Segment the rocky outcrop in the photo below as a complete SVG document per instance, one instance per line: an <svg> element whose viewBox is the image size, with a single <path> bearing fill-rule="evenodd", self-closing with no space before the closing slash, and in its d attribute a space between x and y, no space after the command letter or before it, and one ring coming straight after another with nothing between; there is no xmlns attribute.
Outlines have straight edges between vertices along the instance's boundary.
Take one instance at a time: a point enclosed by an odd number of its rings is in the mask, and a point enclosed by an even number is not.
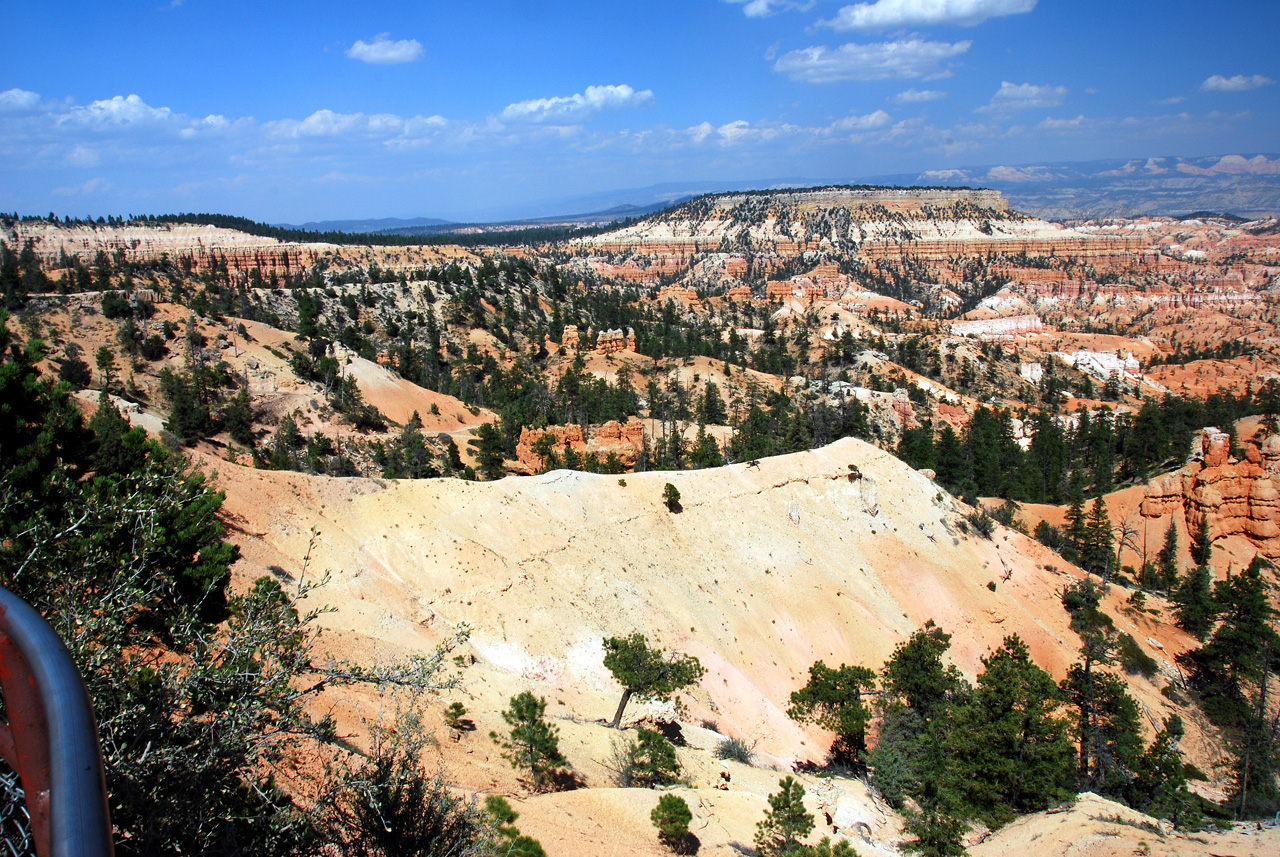
<svg viewBox="0 0 1280 857"><path fill-rule="evenodd" d="M588 440L580 425L551 426L540 429L523 428L517 444L515 471L533 475L543 469L545 460L538 450L546 443L561 460L569 449L581 460L591 453L603 462L612 453L628 468L632 467L644 447L643 423L632 417L625 423L610 421L600 426ZM543 441L550 436L550 441Z"/></svg>
<svg viewBox="0 0 1280 857"><path fill-rule="evenodd" d="M608 354L628 349L635 350L635 334L633 329L629 327L624 332L621 328L602 331L598 336L596 342L596 352L600 354Z"/></svg>
<svg viewBox="0 0 1280 857"><path fill-rule="evenodd" d="M1261 445L1247 444L1245 460L1237 461L1229 456L1229 436L1215 428L1205 428L1197 440L1191 461L1178 472L1154 479L1148 484L1140 510L1144 517L1152 518L1181 513L1189 531L1194 532L1205 524L1211 539L1232 535L1245 536L1266 558L1280 557L1280 435L1269 436Z"/></svg>
<svg viewBox="0 0 1280 857"><path fill-rule="evenodd" d="M1030 314L1007 317L977 320L954 321L950 323L951 333L958 336L1013 335L1042 330L1043 324L1038 316Z"/></svg>

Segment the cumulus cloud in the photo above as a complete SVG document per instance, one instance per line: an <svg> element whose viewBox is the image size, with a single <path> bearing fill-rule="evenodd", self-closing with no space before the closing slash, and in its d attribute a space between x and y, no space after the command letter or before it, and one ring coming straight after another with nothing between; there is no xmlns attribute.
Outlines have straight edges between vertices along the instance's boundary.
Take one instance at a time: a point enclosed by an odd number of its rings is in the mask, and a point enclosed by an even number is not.
<svg viewBox="0 0 1280 857"><path fill-rule="evenodd" d="M933 90L917 90L913 88L899 93L892 97L893 101L900 104L923 103L942 99L947 97L947 93L943 91Z"/></svg>
<svg viewBox="0 0 1280 857"><path fill-rule="evenodd" d="M421 43L414 39L391 40L388 33L379 33L369 43L359 39L345 52L347 57L367 63L386 65L407 63L419 60L424 56L424 49Z"/></svg>
<svg viewBox="0 0 1280 857"><path fill-rule="evenodd" d="M0 92L0 112L11 113L32 112L40 106L40 96L36 93L15 88Z"/></svg>
<svg viewBox="0 0 1280 857"><path fill-rule="evenodd" d="M804 11L814 6L814 0L806 0L806 2L799 2L795 0L725 0L725 2L744 6L744 14L748 17L767 17L778 11L794 9Z"/></svg>
<svg viewBox="0 0 1280 857"><path fill-rule="evenodd" d="M172 118L172 113L168 107L154 108L148 105L136 94L131 94L126 97L117 95L110 99L96 100L85 106L74 107L62 117L62 121L100 127L112 126L116 127L144 125L160 125Z"/></svg>
<svg viewBox="0 0 1280 857"><path fill-rule="evenodd" d="M787 122L734 120L717 126L705 121L665 139L665 145L670 148L686 144L702 145L712 144L724 147L771 143L802 144L832 144L842 142L879 142L890 138L900 131L902 123L894 125L891 116L882 109L865 114L851 114L824 125L800 125Z"/></svg>
<svg viewBox="0 0 1280 857"><path fill-rule="evenodd" d="M573 121L607 109L614 110L647 106L653 102L652 90L635 91L630 85L617 85L590 86L582 93L566 96L531 99L510 104L501 112L501 118L508 121L523 121L540 122L552 120Z"/></svg>
<svg viewBox="0 0 1280 857"><path fill-rule="evenodd" d="M1022 84L1014 84L1008 81L1003 81L1000 88L992 98L990 103L977 109L981 112L1001 113L1034 108L1054 107L1061 105L1069 91L1066 86L1037 85L1028 83Z"/></svg>
<svg viewBox="0 0 1280 857"><path fill-rule="evenodd" d="M286 139L304 139L335 138L359 136L386 140L421 137L446 125L448 121L439 116L404 118L394 114L339 113L328 109L320 109L301 120L289 119L277 120L265 123L263 127L269 136Z"/></svg>
<svg viewBox="0 0 1280 857"><path fill-rule="evenodd" d="M823 46L814 46L791 51L781 56L774 65L775 70L785 73L793 79L813 83L827 83L843 81L865 81L898 78L919 78L934 79L951 76L945 62L967 52L972 43L968 41L950 43L913 38L906 40L867 44L849 43L834 49Z"/></svg>
<svg viewBox="0 0 1280 857"><path fill-rule="evenodd" d="M1275 81L1265 76L1257 74L1253 75L1237 75L1230 77L1219 75L1213 75L1208 78L1200 85L1199 90L1206 92L1238 92L1250 90L1273 84Z"/></svg>
<svg viewBox="0 0 1280 857"><path fill-rule="evenodd" d="M990 18L1030 12L1035 7L1037 0L877 0L871 3L864 2L842 7L833 18L819 21L819 25L842 31L857 30L885 30L903 27L942 25L975 26Z"/></svg>

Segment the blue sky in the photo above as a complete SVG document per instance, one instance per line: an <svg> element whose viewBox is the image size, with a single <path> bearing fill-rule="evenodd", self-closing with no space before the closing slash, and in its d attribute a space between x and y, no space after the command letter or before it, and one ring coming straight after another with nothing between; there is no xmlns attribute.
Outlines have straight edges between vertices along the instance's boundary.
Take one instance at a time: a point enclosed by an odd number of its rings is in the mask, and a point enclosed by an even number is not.
<svg viewBox="0 0 1280 857"><path fill-rule="evenodd" d="M1280 3L1068 0L683 0L679 2L286 2L219 0L83 2L5 0L6 50L0 54L0 210L84 214L220 211L274 222L385 216L472 219L530 213L556 199L660 183L798 178L832 180L978 165L1280 151Z"/></svg>

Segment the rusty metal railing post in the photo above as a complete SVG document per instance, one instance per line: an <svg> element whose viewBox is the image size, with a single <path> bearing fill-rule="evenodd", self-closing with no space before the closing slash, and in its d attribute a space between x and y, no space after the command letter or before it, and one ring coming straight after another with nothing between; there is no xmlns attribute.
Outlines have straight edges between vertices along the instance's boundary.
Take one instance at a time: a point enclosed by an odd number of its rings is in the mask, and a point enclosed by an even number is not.
<svg viewBox="0 0 1280 857"><path fill-rule="evenodd" d="M8 716L8 725L0 725L0 755L20 776L38 857L110 857L114 854L100 747L91 702L81 677L65 645L43 618L23 601L0 586L0 686Z"/></svg>

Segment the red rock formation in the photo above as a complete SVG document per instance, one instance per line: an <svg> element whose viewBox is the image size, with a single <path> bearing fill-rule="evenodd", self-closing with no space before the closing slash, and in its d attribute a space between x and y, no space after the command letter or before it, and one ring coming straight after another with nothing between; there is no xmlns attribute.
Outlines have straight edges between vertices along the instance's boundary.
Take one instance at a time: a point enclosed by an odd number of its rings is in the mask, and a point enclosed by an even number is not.
<svg viewBox="0 0 1280 857"><path fill-rule="evenodd" d="M589 445L589 449L594 452L603 460L611 453L615 453L628 467L633 466L644 446L643 424L637 418L631 418L625 424L614 421L607 422L597 430Z"/></svg>
<svg viewBox="0 0 1280 857"><path fill-rule="evenodd" d="M627 468L632 467L644 447L643 425L638 419L632 418L625 423L614 421L607 422L594 432L590 440L585 440L582 427L578 425L552 426L541 429L523 428L517 444L515 470L529 474L538 473L542 468L545 460L533 449L542 438L548 435L552 437L552 450L562 458L566 448L571 448L580 458L591 452L603 462L611 453L616 455Z"/></svg>
<svg viewBox="0 0 1280 857"><path fill-rule="evenodd" d="M690 288L683 287L676 285L672 285L660 289L657 295L657 300L661 303L669 299L673 299L695 304L699 301L696 291Z"/></svg>
<svg viewBox="0 0 1280 857"><path fill-rule="evenodd" d="M635 337L634 330L628 326L625 332L621 329L613 329L602 331L596 339L596 352L600 354L607 354L629 349L635 350Z"/></svg>
<svg viewBox="0 0 1280 857"><path fill-rule="evenodd" d="M752 299L752 293L748 286L743 285L730 288L727 293L728 298L735 301L740 301L744 300L748 301Z"/></svg>
<svg viewBox="0 0 1280 857"><path fill-rule="evenodd" d="M1179 471L1153 480L1148 484L1140 510L1143 516L1151 518L1182 512L1189 531L1195 532L1205 522L1211 540L1228 535L1242 535L1255 545L1262 554L1270 558L1280 557L1280 445L1280 435L1267 438L1261 448L1253 444L1247 445L1245 460L1237 462L1230 460L1227 434L1207 427L1202 433L1196 458Z"/></svg>
<svg viewBox="0 0 1280 857"><path fill-rule="evenodd" d="M952 405L944 402L937 405L935 411L938 418L949 424L954 428L958 430L963 428L967 424L968 416L966 409L961 405Z"/></svg>

